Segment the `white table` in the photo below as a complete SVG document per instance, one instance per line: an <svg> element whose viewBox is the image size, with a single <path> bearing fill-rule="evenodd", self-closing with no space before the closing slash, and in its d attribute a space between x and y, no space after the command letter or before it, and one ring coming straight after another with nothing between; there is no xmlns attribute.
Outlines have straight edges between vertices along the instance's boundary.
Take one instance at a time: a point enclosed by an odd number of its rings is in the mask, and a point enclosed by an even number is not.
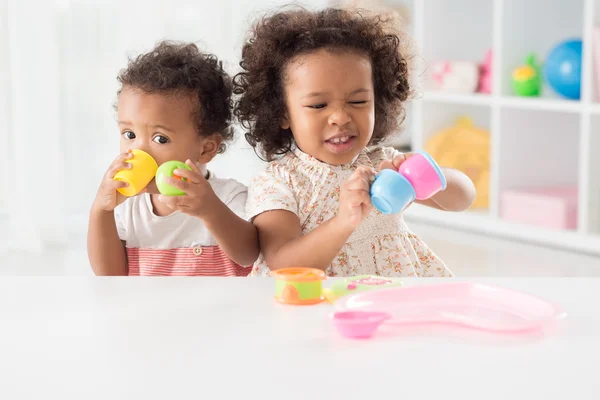
<svg viewBox="0 0 600 400"><path fill-rule="evenodd" d="M600 399L600 279L483 279L478 281L525 291L558 303L570 313L560 328L543 336L522 338L491 335L462 330L408 331L401 336L381 335L371 340L359 341L340 338L328 321L329 305L297 307L276 304L273 300L274 282L266 278L40 278L23 277L0 279L0 399L226 399L405 399L429 398L444 399ZM433 283L437 280L405 280L407 285Z"/></svg>

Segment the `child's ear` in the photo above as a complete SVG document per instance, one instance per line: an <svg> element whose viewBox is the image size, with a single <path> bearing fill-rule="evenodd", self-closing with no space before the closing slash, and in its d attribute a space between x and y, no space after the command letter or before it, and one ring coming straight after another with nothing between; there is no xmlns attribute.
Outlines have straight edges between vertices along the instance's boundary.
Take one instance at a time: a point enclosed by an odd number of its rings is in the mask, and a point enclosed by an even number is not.
<svg viewBox="0 0 600 400"><path fill-rule="evenodd" d="M290 125L288 116L286 115L285 115L282 120L280 125L281 129L286 130L286 129L290 129Z"/></svg>
<svg viewBox="0 0 600 400"><path fill-rule="evenodd" d="M216 156L223 141L222 136L216 132L215 134L202 138L200 144L201 148L200 155L198 162L202 164L206 164L212 160Z"/></svg>

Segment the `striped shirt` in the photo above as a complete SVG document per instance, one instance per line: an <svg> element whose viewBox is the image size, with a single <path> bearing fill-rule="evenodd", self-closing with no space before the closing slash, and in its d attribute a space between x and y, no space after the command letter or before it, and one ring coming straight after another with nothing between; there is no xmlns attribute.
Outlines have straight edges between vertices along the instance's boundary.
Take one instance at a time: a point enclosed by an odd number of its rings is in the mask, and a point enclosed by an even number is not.
<svg viewBox="0 0 600 400"><path fill-rule="evenodd" d="M125 241L130 276L247 276L251 271L251 266L241 266L232 261L219 247L201 219L176 211L166 216L158 216L154 214L149 194L144 194L129 198L115 209L115 219L120 239ZM216 195L238 216L245 218L244 210L247 196L247 187L232 179L219 179L210 174L208 179Z"/></svg>

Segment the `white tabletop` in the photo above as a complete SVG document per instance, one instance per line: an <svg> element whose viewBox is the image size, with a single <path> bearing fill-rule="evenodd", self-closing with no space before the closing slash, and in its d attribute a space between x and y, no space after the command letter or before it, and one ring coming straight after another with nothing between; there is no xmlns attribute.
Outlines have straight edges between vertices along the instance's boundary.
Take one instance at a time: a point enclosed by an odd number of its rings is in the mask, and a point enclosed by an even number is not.
<svg viewBox="0 0 600 400"><path fill-rule="evenodd" d="M406 399L410 398L503 399L600 399L600 279L482 279L477 281L525 291L561 305L570 314L560 327L542 336L527 337L501 336L462 330L408 330L401 335L381 335L369 340L358 341L340 338L327 318L332 309L330 305L294 307L277 304L273 301L274 281L266 278L22 278L0 279L0 399L218 399L225 398L272 399ZM406 285L434 283L438 280L405 280Z"/></svg>

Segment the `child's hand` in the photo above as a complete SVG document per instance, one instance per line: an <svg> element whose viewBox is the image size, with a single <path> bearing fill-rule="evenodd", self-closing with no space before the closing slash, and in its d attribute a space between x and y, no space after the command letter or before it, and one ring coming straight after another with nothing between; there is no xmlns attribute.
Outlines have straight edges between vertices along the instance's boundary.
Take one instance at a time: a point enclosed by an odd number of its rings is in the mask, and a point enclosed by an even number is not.
<svg viewBox="0 0 600 400"><path fill-rule="evenodd" d="M133 166L125 160L131 159L133 156L129 150L128 152L120 154L111 164L103 177L94 202L93 208L107 212L112 212L117 206L125 201L127 198L117 191L118 188L123 188L128 186L128 183L122 181L118 181L113 179L117 172L124 169L129 169Z"/></svg>
<svg viewBox="0 0 600 400"><path fill-rule="evenodd" d="M367 217L372 210L372 205L370 197L370 185L374 179L375 173L371 168L361 166L342 184L340 192L340 202L338 214L338 220L344 226L353 230Z"/></svg>
<svg viewBox="0 0 600 400"><path fill-rule="evenodd" d="M186 164L190 166L193 170L181 169L177 169L172 172L177 175L188 180L186 181L172 177L166 178L166 183L177 188L186 193L186 195L178 196L170 196L160 195L158 199L169 206L172 210L177 210L196 217L202 218L213 210L216 203L219 199L215 194L211 186L195 163L187 159Z"/></svg>
<svg viewBox="0 0 600 400"><path fill-rule="evenodd" d="M413 155L414 154L409 152L407 153L400 154L395 156L392 161L385 161L381 162L380 166L380 170L387 169L392 169L396 171L397 171L401 164Z"/></svg>

